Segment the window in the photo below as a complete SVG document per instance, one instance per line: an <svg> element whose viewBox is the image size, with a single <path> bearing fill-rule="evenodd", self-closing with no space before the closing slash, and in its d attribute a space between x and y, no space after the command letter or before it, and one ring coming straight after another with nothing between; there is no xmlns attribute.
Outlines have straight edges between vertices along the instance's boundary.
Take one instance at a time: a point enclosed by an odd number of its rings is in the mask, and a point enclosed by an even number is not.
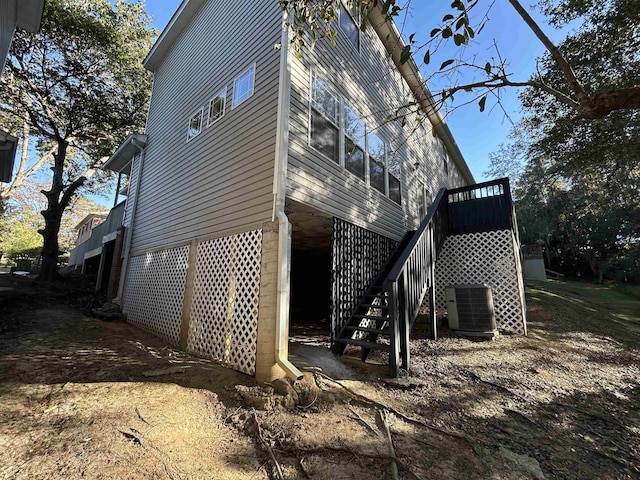
<svg viewBox="0 0 640 480"><path fill-rule="evenodd" d="M226 88L221 91L209 102L208 119L208 126L213 124L223 116L225 112L226 98L226 92L227 94Z"/></svg>
<svg viewBox="0 0 640 480"><path fill-rule="evenodd" d="M390 148L387 148L387 164L389 183L389 198L398 204L401 204L401 182L400 184L401 172L400 157L395 153L389 153Z"/></svg>
<svg viewBox="0 0 640 480"><path fill-rule="evenodd" d="M348 7L343 4L340 9L339 20L339 26L350 42L359 51L359 28L357 20L359 17L358 12L357 1L353 0L350 3L351 7Z"/></svg>
<svg viewBox="0 0 640 480"><path fill-rule="evenodd" d="M335 162L339 163L339 132L338 123L339 101L337 95L330 90L327 83L324 79L314 76L312 82L311 109L311 135L310 142L311 146L322 153Z"/></svg>
<svg viewBox="0 0 640 480"><path fill-rule="evenodd" d="M345 102L344 109L345 157L345 166L347 170L364 180L365 178L365 127L364 123L354 111Z"/></svg>
<svg viewBox="0 0 640 480"><path fill-rule="evenodd" d="M187 141L191 140L200 134L202 130L203 122L204 109L201 108L199 111L190 118L188 128Z"/></svg>
<svg viewBox="0 0 640 480"><path fill-rule="evenodd" d="M369 158L370 178L370 185L385 195L385 182L386 170L384 161L385 159L385 147L384 143L375 133L369 132L367 137Z"/></svg>
<svg viewBox="0 0 640 480"><path fill-rule="evenodd" d="M253 65L236 79L234 83L233 104L234 108L253 95L255 75L255 65Z"/></svg>
<svg viewBox="0 0 640 480"><path fill-rule="evenodd" d="M390 173L389 174L389 198L398 204L401 204L401 195L400 180Z"/></svg>

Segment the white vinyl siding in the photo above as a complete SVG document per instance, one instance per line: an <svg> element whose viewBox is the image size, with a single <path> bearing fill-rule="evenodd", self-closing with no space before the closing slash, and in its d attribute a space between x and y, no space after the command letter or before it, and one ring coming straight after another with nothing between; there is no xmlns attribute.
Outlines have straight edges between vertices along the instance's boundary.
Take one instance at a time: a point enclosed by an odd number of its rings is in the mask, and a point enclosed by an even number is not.
<svg viewBox="0 0 640 480"><path fill-rule="evenodd" d="M369 27L366 32L360 34L360 54L355 56L352 46L347 42L338 41L336 46L331 46L328 41L318 41L313 49L305 50L302 60L290 55L291 75L291 116L287 195L294 200L305 203L350 222L394 239L399 239L407 230L415 228L419 224L418 181L422 181L431 192L436 192L443 186L455 187L465 185L463 178L451 162L448 180L442 168L442 149L432 134L432 127L428 122L423 128L399 119L385 122L386 118L395 114L406 101L409 89L398 74L377 34ZM383 194L370 186L337 162L332 161L309 144L310 127L309 114L312 92L312 73L330 82L330 86L382 141L389 149L384 158L389 175ZM399 188L391 176L400 182ZM408 116L415 123L415 115Z"/></svg>
<svg viewBox="0 0 640 480"><path fill-rule="evenodd" d="M280 53L272 47L281 37L282 11L272 0L256 0L252 2L251 15L238 15L238 2L227 0L218 2L205 2L159 64L155 76L147 129L149 138L140 188L132 244L134 253L228 232L248 230L271 219L278 97ZM209 109L209 102L225 87L231 96L235 81L247 71L247 45L251 45L251 60L255 62L253 94L250 101L243 102L241 108L230 109L210 128L204 128L198 137L188 143L184 141L185 126L192 114L200 108Z"/></svg>

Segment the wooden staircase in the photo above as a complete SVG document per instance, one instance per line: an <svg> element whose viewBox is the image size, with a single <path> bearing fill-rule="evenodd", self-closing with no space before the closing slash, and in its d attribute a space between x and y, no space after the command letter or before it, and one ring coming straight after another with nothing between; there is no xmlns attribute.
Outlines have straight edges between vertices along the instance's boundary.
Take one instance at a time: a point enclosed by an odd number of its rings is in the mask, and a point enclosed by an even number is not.
<svg viewBox="0 0 640 480"><path fill-rule="evenodd" d="M432 330L435 337L435 263L438 252L446 236L447 213L446 190L442 188L417 231L407 232L385 265L354 309L349 319L335 339L334 350L338 355L342 354L348 345L361 347L361 359L365 362L372 350L388 352L390 368L395 377L399 375L400 368L409 369L409 335L425 295L430 291Z"/></svg>
<svg viewBox="0 0 640 480"><path fill-rule="evenodd" d="M366 361L372 350L391 351L390 337L392 333L389 323L389 316L387 296L383 289L383 283L394 266L405 250L416 231L408 231L399 243L394 251L354 310L350 318L336 338L336 353L342 355L347 345L362 347L361 354L362 361ZM382 343L377 343L380 337L387 340Z"/></svg>

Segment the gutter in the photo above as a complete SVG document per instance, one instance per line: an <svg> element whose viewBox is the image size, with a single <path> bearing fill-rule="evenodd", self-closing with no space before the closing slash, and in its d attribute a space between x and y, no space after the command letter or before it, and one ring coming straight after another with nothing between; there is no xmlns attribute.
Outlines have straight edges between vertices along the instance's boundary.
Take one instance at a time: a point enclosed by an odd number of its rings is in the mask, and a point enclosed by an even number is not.
<svg viewBox="0 0 640 480"><path fill-rule="evenodd" d="M278 220L278 263L276 317L276 362L291 379L300 380L303 376L299 369L288 360L289 307L290 303L290 280L291 242L289 234L290 224L284 210L285 205L289 136L290 104L290 73L288 57L288 29L283 28L281 38L280 73L279 82L277 124L273 187L274 201L272 217L272 221ZM283 15L283 24L286 19L286 11Z"/></svg>
<svg viewBox="0 0 640 480"><path fill-rule="evenodd" d="M121 271L118 292L118 297L114 298L114 303L124 306L125 294L124 287L128 271L128 265L131 254L131 245L133 230L137 207L145 156L145 150L146 144L140 144L134 136L131 140L131 142L140 152L139 166L137 174L135 195L133 199L133 204L131 208L131 218L126 233L125 247L126 248Z"/></svg>

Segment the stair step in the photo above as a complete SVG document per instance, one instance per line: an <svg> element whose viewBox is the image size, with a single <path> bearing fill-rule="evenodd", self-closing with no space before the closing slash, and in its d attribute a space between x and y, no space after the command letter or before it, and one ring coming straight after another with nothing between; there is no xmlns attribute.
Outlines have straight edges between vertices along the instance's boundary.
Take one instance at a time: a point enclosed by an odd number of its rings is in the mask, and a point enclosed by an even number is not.
<svg viewBox="0 0 640 480"><path fill-rule="evenodd" d="M360 340L345 338L339 338L335 340L338 343L353 345L358 346L365 348L380 350L390 352L391 350L391 346L387 344L382 344L371 342L364 340Z"/></svg>
<svg viewBox="0 0 640 480"><path fill-rule="evenodd" d="M379 329L366 327L352 326L350 325L345 327L346 330L350 330L355 331L367 333L373 333L381 335L389 336L390 335L389 330L385 329Z"/></svg>
<svg viewBox="0 0 640 480"><path fill-rule="evenodd" d="M355 314L350 318L365 319L377 321L388 321L388 317L384 317L380 316L363 314Z"/></svg>
<svg viewBox="0 0 640 480"><path fill-rule="evenodd" d="M377 309L384 309L384 310L388 309L388 306L386 305L376 305L372 303L362 303L358 305L361 307L365 307Z"/></svg>

